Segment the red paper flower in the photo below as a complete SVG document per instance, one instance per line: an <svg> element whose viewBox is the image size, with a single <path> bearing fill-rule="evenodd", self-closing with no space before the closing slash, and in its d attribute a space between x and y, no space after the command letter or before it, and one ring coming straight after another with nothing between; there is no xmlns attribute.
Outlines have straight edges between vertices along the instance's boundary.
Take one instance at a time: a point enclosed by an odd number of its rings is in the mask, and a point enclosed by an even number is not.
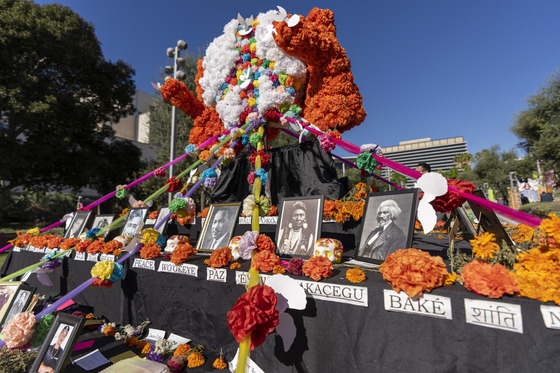
<svg viewBox="0 0 560 373"><path fill-rule="evenodd" d="M275 245L271 238L264 234L260 234L257 238L256 242L257 246L257 251L259 252L264 251L268 251L272 253L276 252L275 251Z"/></svg>
<svg viewBox="0 0 560 373"><path fill-rule="evenodd" d="M442 196L437 197L437 198L430 202L436 211L443 212L452 211L463 205L466 199L460 196L459 193L453 191L449 191ZM454 188L458 190L463 193L473 194L472 193L476 187L474 184L468 181L449 179L448 178L447 182L449 186Z"/></svg>
<svg viewBox="0 0 560 373"><path fill-rule="evenodd" d="M183 183L181 178L177 179L176 180L176 176L172 176L171 178L166 181L165 185L168 185L167 190L167 192L172 193L181 189Z"/></svg>
<svg viewBox="0 0 560 373"><path fill-rule="evenodd" d="M249 291L240 296L236 303L228 313L227 318L228 327L238 343L242 342L245 337L251 334L251 350L263 343L267 335L273 331L278 323L279 310L276 310L277 298L272 288L265 285L258 285L249 289Z"/></svg>
<svg viewBox="0 0 560 373"><path fill-rule="evenodd" d="M516 278L510 273L506 267L500 264L496 264L492 265L485 261L475 260L462 267L462 277L465 288L477 294L493 298L499 298L506 294L514 294L518 290Z"/></svg>
<svg viewBox="0 0 560 373"><path fill-rule="evenodd" d="M266 167L269 163L271 158L271 156L267 154L262 150L260 150L256 152L253 152L249 158L249 160L254 168L255 166L255 161L257 156L260 156L261 164L261 168L262 168Z"/></svg>

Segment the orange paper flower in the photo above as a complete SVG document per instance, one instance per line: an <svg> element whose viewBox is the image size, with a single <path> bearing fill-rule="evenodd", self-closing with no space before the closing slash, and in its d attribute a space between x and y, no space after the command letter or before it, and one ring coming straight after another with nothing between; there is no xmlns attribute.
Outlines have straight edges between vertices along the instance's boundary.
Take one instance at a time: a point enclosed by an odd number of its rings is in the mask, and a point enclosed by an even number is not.
<svg viewBox="0 0 560 373"><path fill-rule="evenodd" d="M115 240L106 243L105 244L101 250L102 253L107 254L109 254L118 255L114 253L120 250L122 247L123 249L123 243Z"/></svg>
<svg viewBox="0 0 560 373"><path fill-rule="evenodd" d="M233 270L240 268L241 268L241 264L237 262L235 262L230 265L230 269Z"/></svg>
<svg viewBox="0 0 560 373"><path fill-rule="evenodd" d="M552 247L545 245L541 245L530 250L519 253L516 259L518 263L514 264L515 276L518 281L519 295L544 302L553 301L560 306L560 248Z"/></svg>
<svg viewBox="0 0 560 373"><path fill-rule="evenodd" d="M234 259L231 252L231 248L226 246L219 249L213 251L208 261L208 265L213 268L219 268L227 265Z"/></svg>
<svg viewBox="0 0 560 373"><path fill-rule="evenodd" d="M101 252L104 246L104 242L98 240L90 243L87 247L86 251L90 254L95 254Z"/></svg>
<svg viewBox="0 0 560 373"><path fill-rule="evenodd" d="M69 239L65 239L59 246L60 249L63 250L68 250L74 247L77 243L81 241L79 238L67 238Z"/></svg>
<svg viewBox="0 0 560 373"><path fill-rule="evenodd" d="M477 294L493 298L499 298L506 294L513 294L518 291L517 282L514 276L508 271L506 267L500 264L496 264L492 265L485 261L475 260L462 267L462 277L465 288Z"/></svg>
<svg viewBox="0 0 560 373"><path fill-rule="evenodd" d="M365 274L361 269L357 268L351 268L353 269L348 269L346 273L346 279L354 283L359 283L365 280L366 279L366 275Z"/></svg>
<svg viewBox="0 0 560 373"><path fill-rule="evenodd" d="M77 243L75 245L75 251L81 253L81 252L85 252L87 248L91 242L89 240L85 239L86 240L81 240Z"/></svg>
<svg viewBox="0 0 560 373"><path fill-rule="evenodd" d="M444 284L444 278L448 273L442 258L438 256L432 256L428 253L414 248L408 249L400 249L393 253L388 255L385 261L381 264L380 271L385 279L392 287L396 292L404 291L410 298L421 294L425 291L429 291Z"/></svg>
<svg viewBox="0 0 560 373"><path fill-rule="evenodd" d="M306 261L305 261L302 267L303 273L306 276L318 281L324 278L328 278L332 276L333 265L331 261L327 257L319 256L315 256Z"/></svg>
<svg viewBox="0 0 560 373"><path fill-rule="evenodd" d="M152 259L161 256L161 247L157 244L153 242L146 244L142 247L140 254L141 258L146 259Z"/></svg>
<svg viewBox="0 0 560 373"><path fill-rule="evenodd" d="M279 257L272 252L268 251L262 251L255 254L254 255L251 262L251 267L259 271L265 272L269 272L273 271L274 267L280 264Z"/></svg>
<svg viewBox="0 0 560 373"><path fill-rule="evenodd" d="M177 246L171 255L171 262L175 264L175 265L179 265L182 263L187 261L192 255L196 254L196 250L188 243L178 244Z"/></svg>
<svg viewBox="0 0 560 373"><path fill-rule="evenodd" d="M272 253L276 252L275 251L275 245L271 238L268 236L264 234L260 234L257 238L256 243L258 252L265 251L269 251Z"/></svg>

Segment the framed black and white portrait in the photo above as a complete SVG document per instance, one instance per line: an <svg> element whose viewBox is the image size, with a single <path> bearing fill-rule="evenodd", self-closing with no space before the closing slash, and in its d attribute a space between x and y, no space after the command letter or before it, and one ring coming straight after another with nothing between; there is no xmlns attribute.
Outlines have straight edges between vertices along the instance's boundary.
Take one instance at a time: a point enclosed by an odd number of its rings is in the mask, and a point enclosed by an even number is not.
<svg viewBox="0 0 560 373"><path fill-rule="evenodd" d="M24 312L29 304L36 289L35 287L29 286L22 283L18 288L13 298L11 303L8 308L4 318L0 322L3 327L11 318L19 313Z"/></svg>
<svg viewBox="0 0 560 373"><path fill-rule="evenodd" d="M75 212L69 227L65 234L64 238L78 238L84 231L92 213L92 211L79 211Z"/></svg>
<svg viewBox="0 0 560 373"><path fill-rule="evenodd" d="M143 223L148 211L149 207L143 207L139 208L131 208L128 217L122 230L121 235L128 237L133 237L139 228Z"/></svg>
<svg viewBox="0 0 560 373"><path fill-rule="evenodd" d="M154 227L159 233L163 235L164 234L167 227L167 225L169 221L169 214L171 211L168 207L164 207L159 210L158 215L155 222Z"/></svg>
<svg viewBox="0 0 560 373"><path fill-rule="evenodd" d="M12 282L4 282L0 283L0 321L4 320L4 318L8 312L11 304L22 282L16 281Z"/></svg>
<svg viewBox="0 0 560 373"><path fill-rule="evenodd" d="M102 229L106 227L111 224L114 219L114 215L110 214L102 214L100 215L96 215L94 218L91 229L92 228L93 229L97 228ZM109 232L109 231L105 231L104 236L106 236Z"/></svg>
<svg viewBox="0 0 560 373"><path fill-rule="evenodd" d="M365 204L359 243L355 251L355 259L376 263L382 263L388 255L400 249L405 249L412 246L414 224L416 216L419 188L387 192L380 192L369 194Z"/></svg>
<svg viewBox="0 0 560 373"><path fill-rule="evenodd" d="M241 203L237 202L235 203L226 203L210 205L201 234L201 236L197 243L196 251L206 251L211 252L213 251L229 245L229 242L233 234L238 219Z"/></svg>
<svg viewBox="0 0 560 373"><path fill-rule="evenodd" d="M276 234L276 254L282 257L310 257L313 253L313 248L316 240L319 238L321 230L324 196L309 196L285 198L281 199L280 203L278 228Z"/></svg>
<svg viewBox="0 0 560 373"><path fill-rule="evenodd" d="M62 313L59 313L56 318L36 358L30 371L34 373L45 373L49 372L56 373L62 372L72 352L84 323L84 318Z"/></svg>

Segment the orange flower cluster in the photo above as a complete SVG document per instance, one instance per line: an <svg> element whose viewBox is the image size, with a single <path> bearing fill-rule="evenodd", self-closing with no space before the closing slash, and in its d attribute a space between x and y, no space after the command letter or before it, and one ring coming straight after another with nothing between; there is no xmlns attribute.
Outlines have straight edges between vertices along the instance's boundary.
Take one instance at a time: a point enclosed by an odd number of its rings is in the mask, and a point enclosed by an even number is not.
<svg viewBox="0 0 560 373"><path fill-rule="evenodd" d="M213 268L218 268L223 267L229 264L233 260L233 256L230 248L226 246L221 248L213 251L209 259L208 265Z"/></svg>
<svg viewBox="0 0 560 373"><path fill-rule="evenodd" d="M46 247L48 242L49 238L51 238L51 235L46 235L42 236L34 236L30 238L29 243L32 246L38 248L42 248Z"/></svg>
<svg viewBox="0 0 560 373"><path fill-rule="evenodd" d="M494 253L499 250L499 245L495 243L495 236L493 233L485 232L480 234L474 239L469 241L473 248L472 250L475 257L482 259L490 259L494 257Z"/></svg>
<svg viewBox="0 0 560 373"><path fill-rule="evenodd" d="M543 219L539 227L545 234L548 238L554 240L554 242L560 243L560 218L556 214L549 214L547 219Z"/></svg>
<svg viewBox="0 0 560 373"><path fill-rule="evenodd" d="M100 241L92 241L87 247L86 251L90 254L95 254L101 252L104 246L104 242Z"/></svg>
<svg viewBox="0 0 560 373"><path fill-rule="evenodd" d="M208 150L203 150L199 155L199 160L203 161L201 162L206 162L211 155L212 153Z"/></svg>
<svg viewBox="0 0 560 373"><path fill-rule="evenodd" d="M269 209L269 214L268 212L267 216L278 216L279 212L277 206L273 205L272 204L270 211Z"/></svg>
<svg viewBox="0 0 560 373"><path fill-rule="evenodd" d="M53 235L52 237L47 240L47 248L50 249L58 248L60 245L64 240L64 238L63 237L55 236Z"/></svg>
<svg viewBox="0 0 560 373"><path fill-rule="evenodd" d="M196 254L196 250L188 243L178 244L177 246L171 255L171 262L175 264L175 265L179 265L182 263L187 261L192 255Z"/></svg>
<svg viewBox="0 0 560 373"><path fill-rule="evenodd" d="M240 268L241 268L241 264L237 262L235 262L230 265L230 269L233 270Z"/></svg>
<svg viewBox="0 0 560 373"><path fill-rule="evenodd" d="M144 245L141 249L140 254L141 258L146 259L151 259L156 258L161 256L161 247L157 244L153 242Z"/></svg>
<svg viewBox="0 0 560 373"><path fill-rule="evenodd" d="M346 273L346 279L354 283L359 283L365 280L366 279L366 275L365 274L361 269L357 268L351 268L353 269L348 269Z"/></svg>
<svg viewBox="0 0 560 373"><path fill-rule="evenodd" d="M134 347L137 345L138 341L138 339L136 337L132 336L125 339L125 343L127 346Z"/></svg>
<svg viewBox="0 0 560 373"><path fill-rule="evenodd" d="M553 301L560 306L560 248L555 247L553 248L545 245L541 245L537 247L520 253L516 257L518 263L514 264L515 276L518 283L519 295L544 302Z"/></svg>
<svg viewBox="0 0 560 373"><path fill-rule="evenodd" d="M178 345L173 354L175 356L179 356L183 355L192 348L191 347L189 344L181 344L179 345Z"/></svg>
<svg viewBox="0 0 560 373"><path fill-rule="evenodd" d="M143 347L141 353L143 354L147 354L151 352L151 350L152 344L148 343L146 343Z"/></svg>
<svg viewBox="0 0 560 373"><path fill-rule="evenodd" d="M148 216L149 219L157 219L158 215L159 215L159 211L155 211L151 212Z"/></svg>
<svg viewBox="0 0 560 373"><path fill-rule="evenodd" d="M215 108L210 108L206 107L202 114L194 119L194 127L191 129L189 137L189 144L193 144L198 146L212 137L219 135L225 131L225 128ZM206 148L210 148L209 144Z"/></svg>
<svg viewBox="0 0 560 373"><path fill-rule="evenodd" d="M324 278L328 278L332 276L333 265L331 261L327 257L319 256L314 256L308 260L303 263L302 269L304 275L318 281Z"/></svg>
<svg viewBox="0 0 560 373"><path fill-rule="evenodd" d="M273 269L273 274L282 274L286 272L286 269L280 265L276 265Z"/></svg>
<svg viewBox="0 0 560 373"><path fill-rule="evenodd" d="M274 267L280 264L280 258L272 252L268 251L261 251L253 255L251 263L251 267L259 271L265 272L269 272L273 271Z"/></svg>
<svg viewBox="0 0 560 373"><path fill-rule="evenodd" d="M449 273L444 276L444 286L452 285L452 284L456 282L459 276L454 272L451 274L449 274Z"/></svg>
<svg viewBox="0 0 560 373"><path fill-rule="evenodd" d="M410 298L421 294L425 291L429 291L444 284L444 279L448 272L442 258L438 256L432 256L428 253L414 248L408 249L400 249L393 253L388 255L385 261L381 264L380 271L385 279L392 287L396 292L404 291Z"/></svg>
<svg viewBox="0 0 560 373"><path fill-rule="evenodd" d="M114 253L121 250L123 247L123 243L115 240L106 243L105 244L101 250L102 254L109 254L118 255Z"/></svg>
<svg viewBox="0 0 560 373"><path fill-rule="evenodd" d="M161 88L161 94L164 99L171 102L172 105L175 106L193 118L198 117L203 111L205 107L203 103L196 98L193 93L189 91L185 83L172 78L166 79L165 83Z"/></svg>
<svg viewBox="0 0 560 373"><path fill-rule="evenodd" d="M313 8L306 18L302 17L297 27L289 27L286 22L278 22L275 27L277 33L273 36L277 44L286 54L299 58L308 65L309 79L306 90L306 97L303 117L324 131L331 128L336 129L341 133L350 129L362 123L366 115L362 102L362 98L357 87L354 83L349 61L345 49L341 47L336 37L336 28L334 24L334 16L332 10Z"/></svg>
<svg viewBox="0 0 560 373"><path fill-rule="evenodd" d="M91 242L89 240L85 239L86 240L81 240L75 244L75 251L81 253L81 252L85 252L87 248Z"/></svg>
<svg viewBox="0 0 560 373"><path fill-rule="evenodd" d="M268 251L274 254L275 250L275 245L271 238L264 234L260 234L257 238L256 243L258 252L264 251Z"/></svg>
<svg viewBox="0 0 560 373"><path fill-rule="evenodd" d="M188 363L187 364L188 368L194 368L202 365L205 363L205 359L203 355L200 353L195 351L191 353L190 353L187 358Z"/></svg>
<svg viewBox="0 0 560 373"><path fill-rule="evenodd" d="M108 325L104 330L104 334L109 337L110 337L114 336L116 332L115 328L111 325Z"/></svg>
<svg viewBox="0 0 560 373"><path fill-rule="evenodd" d="M23 247L28 244L32 236L28 234L20 234L20 232L17 232L18 235L16 239L7 241L14 246L19 247Z"/></svg>
<svg viewBox="0 0 560 373"><path fill-rule="evenodd" d="M535 229L523 224L517 224L519 225L511 226L511 229L510 236L513 241L517 243L522 243L532 241L535 231Z"/></svg>
<svg viewBox="0 0 560 373"><path fill-rule="evenodd" d="M204 208L198 215L198 217L206 218L207 216L208 211L209 207L208 206Z"/></svg>
<svg viewBox="0 0 560 373"><path fill-rule="evenodd" d="M121 217L129 213L130 209L129 211L129 208L124 208L119 215L119 217Z"/></svg>
<svg viewBox="0 0 560 373"><path fill-rule="evenodd" d="M415 222L414 229L418 231L422 230L422 228L423 228L421 223L419 222L421 221L416 220Z"/></svg>
<svg viewBox="0 0 560 373"><path fill-rule="evenodd" d="M218 358L214 361L213 366L214 368L219 369L225 369L229 366L228 365L222 358Z"/></svg>
<svg viewBox="0 0 560 373"><path fill-rule="evenodd" d="M513 294L518 291L516 278L508 271L506 267L500 264L496 264L492 265L485 261L475 260L462 267L462 277L465 288L477 294L493 298L499 298L506 294Z"/></svg>

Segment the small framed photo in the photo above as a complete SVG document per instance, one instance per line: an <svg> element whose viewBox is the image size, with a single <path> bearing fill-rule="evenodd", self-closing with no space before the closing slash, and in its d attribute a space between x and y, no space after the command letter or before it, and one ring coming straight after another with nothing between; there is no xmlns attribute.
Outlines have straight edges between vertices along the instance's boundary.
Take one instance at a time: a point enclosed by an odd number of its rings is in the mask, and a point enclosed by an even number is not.
<svg viewBox="0 0 560 373"><path fill-rule="evenodd" d="M213 251L229 245L229 242L233 234L239 215L241 203L237 202L233 203L214 204L210 205L207 216L205 220L200 239L198 240L196 250L204 252L205 251L211 252Z"/></svg>
<svg viewBox="0 0 560 373"><path fill-rule="evenodd" d="M276 234L276 251L279 256L284 257L310 257L313 253L313 249L315 242L319 237L321 230L324 196L307 196L286 198L282 198L280 202L279 217L279 222Z"/></svg>
<svg viewBox="0 0 560 373"><path fill-rule="evenodd" d="M405 249L411 247L413 238L414 223L416 218L419 188L410 189L387 192L376 192L368 195L364 209L360 238L355 254L355 259L375 263L382 263L388 255L400 249Z"/></svg>
<svg viewBox="0 0 560 373"><path fill-rule="evenodd" d="M0 323L3 326L14 316L19 313L26 311L27 308L31 301L33 295L36 289L35 287L30 286L23 284L21 284L18 289L14 296L12 301L8 308L6 315Z"/></svg>
<svg viewBox="0 0 560 373"><path fill-rule="evenodd" d="M113 222L115 216L112 214L103 214L99 215L96 215L93 220L92 227L90 228L94 229L97 228L102 229L106 227ZM109 232L110 233L111 232L107 231L104 234L105 238Z"/></svg>
<svg viewBox="0 0 560 373"><path fill-rule="evenodd" d="M140 208L131 208L129 214L122 231L121 235L128 237L134 237L134 236L138 229L144 221L148 211L149 207L144 207Z"/></svg>
<svg viewBox="0 0 560 373"><path fill-rule="evenodd" d="M0 282L0 321L4 320L4 318L8 312L10 306L22 282L16 281L11 282Z"/></svg>
<svg viewBox="0 0 560 373"><path fill-rule="evenodd" d="M92 211L77 211L74 215L71 222L69 227L65 234L64 238L78 238L83 232L90 218Z"/></svg>
<svg viewBox="0 0 560 373"><path fill-rule="evenodd" d="M164 207L159 210L158 215L155 222L154 227L159 233L163 235L167 227L168 221L169 223L169 218L168 216L171 211L168 207ZM158 228L158 226L161 222L161 224Z"/></svg>
<svg viewBox="0 0 560 373"><path fill-rule="evenodd" d="M32 366L30 372L37 373L58 373L62 372L72 352L84 323L84 318L62 313L59 313L56 318Z"/></svg>
<svg viewBox="0 0 560 373"><path fill-rule="evenodd" d="M494 211L486 209L486 208L471 201L467 201L472 211L474 216L478 221L479 226L483 228L485 232L494 233L497 244L501 245L502 241L505 241L507 246L514 246L513 241L503 226L500 220ZM482 190L477 189L473 191L472 195L485 199L486 199Z"/></svg>

